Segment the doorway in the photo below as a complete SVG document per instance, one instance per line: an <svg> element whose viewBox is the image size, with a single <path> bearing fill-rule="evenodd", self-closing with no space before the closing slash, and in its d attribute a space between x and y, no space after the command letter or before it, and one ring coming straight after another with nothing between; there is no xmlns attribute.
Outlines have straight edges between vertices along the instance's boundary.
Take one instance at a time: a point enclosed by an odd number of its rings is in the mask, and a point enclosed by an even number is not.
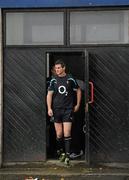
<svg viewBox="0 0 129 180"><path fill-rule="evenodd" d="M61 59L63 60L66 65L66 71L68 74L72 74L72 75L77 81L79 86L80 86L82 93L82 98L80 108L78 112L76 113L74 113L74 118L72 128L72 138L71 153L74 153L72 152L79 154L79 151L81 155L76 158L76 159L80 160L84 160L88 158L85 155L86 150L88 146L88 144L86 136L84 129L87 122L85 110L85 106L86 98L85 99L86 89L85 85L86 83L86 73L87 62L86 58L85 51L81 50L77 51L78 50L74 51L51 51L46 53L47 63L47 78L48 80L50 76L51 78L51 70L56 60ZM52 124L49 120L49 118L47 115L47 137L50 137L48 138L47 139L47 159L52 159L56 158L56 139L54 127L53 122Z"/></svg>

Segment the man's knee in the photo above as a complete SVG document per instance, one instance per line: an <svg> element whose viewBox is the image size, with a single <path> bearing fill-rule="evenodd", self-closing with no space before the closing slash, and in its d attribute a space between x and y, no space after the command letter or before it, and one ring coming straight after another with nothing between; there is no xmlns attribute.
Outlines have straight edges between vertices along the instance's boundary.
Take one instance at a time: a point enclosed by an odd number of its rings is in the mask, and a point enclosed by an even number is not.
<svg viewBox="0 0 129 180"><path fill-rule="evenodd" d="M56 134L57 138L62 138L63 136L63 132L61 131L56 131Z"/></svg>
<svg viewBox="0 0 129 180"><path fill-rule="evenodd" d="M71 132L67 131L69 132L64 132L64 137L68 137L71 136Z"/></svg>

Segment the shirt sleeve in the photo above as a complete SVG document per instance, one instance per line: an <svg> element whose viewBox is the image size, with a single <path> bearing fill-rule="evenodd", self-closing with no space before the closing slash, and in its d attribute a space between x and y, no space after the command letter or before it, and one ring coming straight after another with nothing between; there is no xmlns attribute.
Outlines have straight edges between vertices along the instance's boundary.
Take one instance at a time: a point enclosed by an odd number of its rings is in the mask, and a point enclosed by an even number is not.
<svg viewBox="0 0 129 180"><path fill-rule="evenodd" d="M75 92L79 87L78 83L77 83L76 79L75 79L72 77L68 78L69 81L71 81L72 87Z"/></svg>
<svg viewBox="0 0 129 180"><path fill-rule="evenodd" d="M76 80L74 78L73 89L75 92L79 87L79 86Z"/></svg>
<svg viewBox="0 0 129 180"><path fill-rule="evenodd" d="M52 78L48 87L48 91L53 91L54 93L55 89L55 85L57 82L55 78Z"/></svg>

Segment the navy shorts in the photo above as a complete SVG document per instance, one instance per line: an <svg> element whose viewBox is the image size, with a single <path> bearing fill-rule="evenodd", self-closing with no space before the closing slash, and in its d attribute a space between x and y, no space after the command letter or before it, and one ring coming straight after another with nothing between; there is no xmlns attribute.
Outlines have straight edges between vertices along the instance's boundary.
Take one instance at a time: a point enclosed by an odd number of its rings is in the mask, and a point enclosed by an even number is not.
<svg viewBox="0 0 129 180"><path fill-rule="evenodd" d="M67 122L72 122L73 120L73 109L54 109L53 112L54 118L54 122L60 123Z"/></svg>

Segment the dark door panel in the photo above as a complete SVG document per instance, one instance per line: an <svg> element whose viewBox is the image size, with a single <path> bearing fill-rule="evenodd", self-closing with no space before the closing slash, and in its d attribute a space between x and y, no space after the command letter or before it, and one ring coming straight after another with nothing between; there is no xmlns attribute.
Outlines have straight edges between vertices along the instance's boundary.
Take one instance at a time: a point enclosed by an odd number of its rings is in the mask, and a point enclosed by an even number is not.
<svg viewBox="0 0 129 180"><path fill-rule="evenodd" d="M90 79L94 84L94 100L95 98L94 104L90 105L89 112L90 130L89 128L90 136L90 158L91 162L129 162L129 102L129 48L111 48L105 49L101 49L91 50L89 54L89 69Z"/></svg>
<svg viewBox="0 0 129 180"><path fill-rule="evenodd" d="M5 49L4 56L4 147L3 151L4 157L4 162L23 161L40 161L45 159L45 151L46 147L45 142L46 142L45 137L45 122L46 116L44 102L45 104L46 84L45 86L46 81L45 76L45 58L43 58L43 54L42 49L30 48L11 48Z"/></svg>

